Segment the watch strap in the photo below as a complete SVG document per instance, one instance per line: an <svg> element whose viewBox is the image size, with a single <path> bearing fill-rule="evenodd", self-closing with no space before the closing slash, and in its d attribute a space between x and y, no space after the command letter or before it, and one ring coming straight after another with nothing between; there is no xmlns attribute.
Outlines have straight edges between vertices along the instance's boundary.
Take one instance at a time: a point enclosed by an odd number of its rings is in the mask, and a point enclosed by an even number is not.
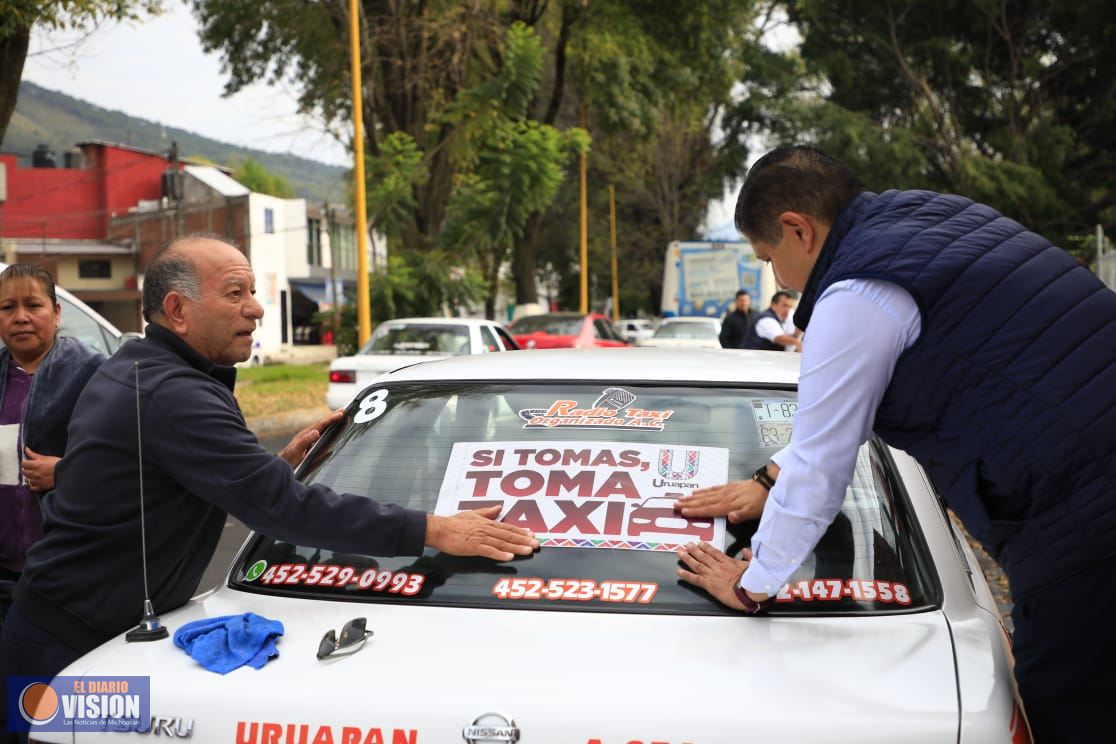
<svg viewBox="0 0 1116 744"><path fill-rule="evenodd" d="M738 584L734 586L734 593L737 598L744 606L743 612L750 615L757 615L766 611L776 600L776 596L773 595L762 601L758 602L749 597L746 591Z"/></svg>
<svg viewBox="0 0 1116 744"><path fill-rule="evenodd" d="M752 474L751 479L761 484L766 490L770 491L775 484L775 480L770 475L767 470L767 465L765 464L759 468Z"/></svg>

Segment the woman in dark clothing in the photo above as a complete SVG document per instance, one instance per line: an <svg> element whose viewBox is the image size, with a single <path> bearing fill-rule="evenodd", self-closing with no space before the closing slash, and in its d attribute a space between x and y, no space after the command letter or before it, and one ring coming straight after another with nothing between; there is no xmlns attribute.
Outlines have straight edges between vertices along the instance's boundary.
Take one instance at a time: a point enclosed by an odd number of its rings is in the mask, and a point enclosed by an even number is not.
<svg viewBox="0 0 1116 744"><path fill-rule="evenodd" d="M15 264L0 272L0 338L5 346L0 351L0 627L11 601L11 592L21 572L28 547L42 535L42 521L38 495L54 488L54 470L66 446L66 428L77 396L104 357L75 339L57 337L61 314L52 276L43 268L27 264Z"/></svg>

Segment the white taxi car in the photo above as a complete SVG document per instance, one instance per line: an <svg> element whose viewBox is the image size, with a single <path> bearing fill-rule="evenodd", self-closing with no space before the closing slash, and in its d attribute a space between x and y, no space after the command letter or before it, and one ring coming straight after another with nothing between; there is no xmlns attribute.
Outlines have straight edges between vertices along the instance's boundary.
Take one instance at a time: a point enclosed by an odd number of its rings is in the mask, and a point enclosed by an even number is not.
<svg viewBox="0 0 1116 744"><path fill-rule="evenodd" d="M419 362L459 355L467 355L520 349L501 324L483 319L451 318L404 318L380 323L367 343L354 355L336 358L330 364L326 403L332 409L344 407L362 388L381 375L399 367Z"/></svg>
<svg viewBox="0 0 1116 744"><path fill-rule="evenodd" d="M278 655L258 670L243 667L222 676L207 671L169 641L131 644L117 637L69 666L64 675L137 675L151 678L150 728L161 736L243 744L514 742L529 744L704 744L757 742L1026 742L1031 740L1013 690L1010 644L978 564L915 461L875 440L863 446L842 511L766 616L739 616L676 577L676 547L705 538L732 552L747 544L757 524L678 519L668 504L689 489L745 478L789 440L794 421L798 356L741 351L610 349L463 357L407 367L381 377L354 400L343 423L325 435L300 468L301 479L439 514L499 503L503 520L532 528L543 545L534 555L503 563L437 554L398 558L343 554L253 534L242 548L224 585L162 615L171 632L189 621L250 611L284 624ZM136 742L135 732L33 734L42 741Z"/></svg>

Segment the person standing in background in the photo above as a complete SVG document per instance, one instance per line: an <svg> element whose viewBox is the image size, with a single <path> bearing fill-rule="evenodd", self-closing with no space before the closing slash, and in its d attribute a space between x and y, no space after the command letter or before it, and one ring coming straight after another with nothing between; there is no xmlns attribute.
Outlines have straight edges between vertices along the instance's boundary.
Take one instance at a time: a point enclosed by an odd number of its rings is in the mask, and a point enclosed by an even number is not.
<svg viewBox="0 0 1116 744"><path fill-rule="evenodd" d="M739 290L736 294L733 309L728 312L723 320L719 339L722 347L738 349L749 348L746 344L752 333L757 314L751 308L751 298L747 291Z"/></svg>
<svg viewBox="0 0 1116 744"><path fill-rule="evenodd" d="M795 330L787 331L787 325L790 321L791 312L793 301L789 292L779 291L772 296L770 307L758 316L753 327L753 332L745 348L774 351L801 351L802 347L801 340Z"/></svg>
<svg viewBox="0 0 1116 744"><path fill-rule="evenodd" d="M5 346L0 351L0 627L11 603L14 586L22 571L27 550L44 534L38 496L54 488L55 468L66 447L68 422L79 393L105 357L76 339L57 336L61 312L52 275L43 268L28 264L13 264L0 273L0 338Z"/></svg>

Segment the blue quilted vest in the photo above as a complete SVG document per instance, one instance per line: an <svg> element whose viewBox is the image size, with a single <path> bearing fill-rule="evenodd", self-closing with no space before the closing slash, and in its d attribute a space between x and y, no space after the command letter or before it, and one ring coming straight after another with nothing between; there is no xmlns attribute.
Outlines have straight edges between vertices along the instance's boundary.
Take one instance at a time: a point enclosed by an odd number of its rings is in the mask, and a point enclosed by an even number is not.
<svg viewBox="0 0 1116 744"><path fill-rule="evenodd" d="M741 348L785 352L784 346L769 341L761 336L756 331L756 327L762 319L770 318L781 324L782 322L778 316L773 310L769 308L757 316L755 323L753 323L750 334Z"/></svg>
<svg viewBox="0 0 1116 744"><path fill-rule="evenodd" d="M889 444L909 452L925 467L935 486L968 529L1004 567L1016 599L1116 553L1116 294L1059 248L992 209L962 197L922 191L889 191L879 194L861 193L847 205L831 228L795 314L796 325L806 331L815 302L832 283L851 278L879 279L900 285L915 299L921 314L921 336L899 359L876 416L874 430Z"/></svg>

